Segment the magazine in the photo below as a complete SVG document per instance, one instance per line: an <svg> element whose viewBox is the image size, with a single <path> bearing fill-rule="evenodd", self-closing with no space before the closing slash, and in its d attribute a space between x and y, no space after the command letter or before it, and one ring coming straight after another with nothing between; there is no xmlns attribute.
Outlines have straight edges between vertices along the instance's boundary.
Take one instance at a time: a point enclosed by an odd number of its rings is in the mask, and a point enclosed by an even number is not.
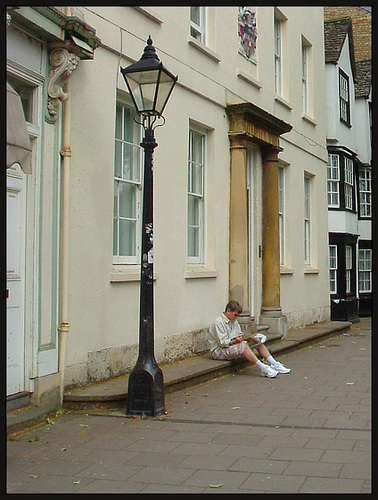
<svg viewBox="0 0 378 500"><path fill-rule="evenodd" d="M262 333L258 333L254 335L247 339L246 339L250 347L252 348L262 344L266 342L267 337L263 334Z"/></svg>

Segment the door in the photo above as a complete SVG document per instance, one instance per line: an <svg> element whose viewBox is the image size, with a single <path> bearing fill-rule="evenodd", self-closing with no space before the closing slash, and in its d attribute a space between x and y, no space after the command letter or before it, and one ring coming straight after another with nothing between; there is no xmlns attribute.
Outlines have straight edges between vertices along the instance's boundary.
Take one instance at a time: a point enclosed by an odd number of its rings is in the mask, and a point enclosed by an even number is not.
<svg viewBox="0 0 378 500"><path fill-rule="evenodd" d="M25 282L25 235L26 203L26 176L18 164L14 164L11 168L7 169L7 286L7 380L7 395L15 394L21 392L25 389L25 347L24 324Z"/></svg>

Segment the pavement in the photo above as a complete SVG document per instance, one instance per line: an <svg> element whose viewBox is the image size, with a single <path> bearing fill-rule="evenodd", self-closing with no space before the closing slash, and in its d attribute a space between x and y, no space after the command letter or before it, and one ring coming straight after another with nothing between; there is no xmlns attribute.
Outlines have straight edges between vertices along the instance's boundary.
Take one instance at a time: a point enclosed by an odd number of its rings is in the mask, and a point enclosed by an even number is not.
<svg viewBox="0 0 378 500"><path fill-rule="evenodd" d="M293 334L303 339L298 343L288 340L272 341L269 347L274 356L292 370L273 379L263 378L255 367L243 365L228 365L223 373L220 367L194 378L183 387L172 367L172 392L168 384L165 398L167 414L152 418L126 417L120 390L108 390L114 399L105 400L76 402L71 409L65 408L39 425L7 436L7 493L224 493L339 493L372 494L371 477L371 318L361 318L358 323L340 325L339 329L320 334L318 330L331 325L314 326L312 337L300 332ZM279 347L280 342L294 342L284 350ZM184 372L185 362L175 364ZM212 360L203 355L207 368ZM96 384L98 398L101 384Z"/></svg>

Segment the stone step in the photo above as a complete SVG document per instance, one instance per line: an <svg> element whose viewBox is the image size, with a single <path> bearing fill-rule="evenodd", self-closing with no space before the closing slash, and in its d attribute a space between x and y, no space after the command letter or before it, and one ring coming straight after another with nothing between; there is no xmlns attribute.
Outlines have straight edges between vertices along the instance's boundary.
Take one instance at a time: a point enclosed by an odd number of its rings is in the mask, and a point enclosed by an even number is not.
<svg viewBox="0 0 378 500"><path fill-rule="evenodd" d="M249 363L245 360L237 361L219 361L211 359L208 353L160 366L163 372L164 380L164 388L167 393L183 388L241 369ZM299 348L320 338L339 334L350 329L351 322L336 322L330 321L319 324L312 325L303 329L290 331L284 340L279 334L266 333L268 348L272 355ZM128 374L103 382L96 383L64 393L64 404L71 405L116 401L126 401L128 385Z"/></svg>

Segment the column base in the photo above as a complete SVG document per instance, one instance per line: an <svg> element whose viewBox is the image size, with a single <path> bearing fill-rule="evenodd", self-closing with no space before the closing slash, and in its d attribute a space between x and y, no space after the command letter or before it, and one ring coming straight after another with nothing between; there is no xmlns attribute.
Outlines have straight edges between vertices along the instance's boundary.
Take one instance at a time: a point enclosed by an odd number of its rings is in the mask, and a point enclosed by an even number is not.
<svg viewBox="0 0 378 500"><path fill-rule="evenodd" d="M269 332L281 335L283 339L287 337L287 317L282 314L282 309L279 307L262 307L260 320L261 324L265 325L269 327Z"/></svg>

